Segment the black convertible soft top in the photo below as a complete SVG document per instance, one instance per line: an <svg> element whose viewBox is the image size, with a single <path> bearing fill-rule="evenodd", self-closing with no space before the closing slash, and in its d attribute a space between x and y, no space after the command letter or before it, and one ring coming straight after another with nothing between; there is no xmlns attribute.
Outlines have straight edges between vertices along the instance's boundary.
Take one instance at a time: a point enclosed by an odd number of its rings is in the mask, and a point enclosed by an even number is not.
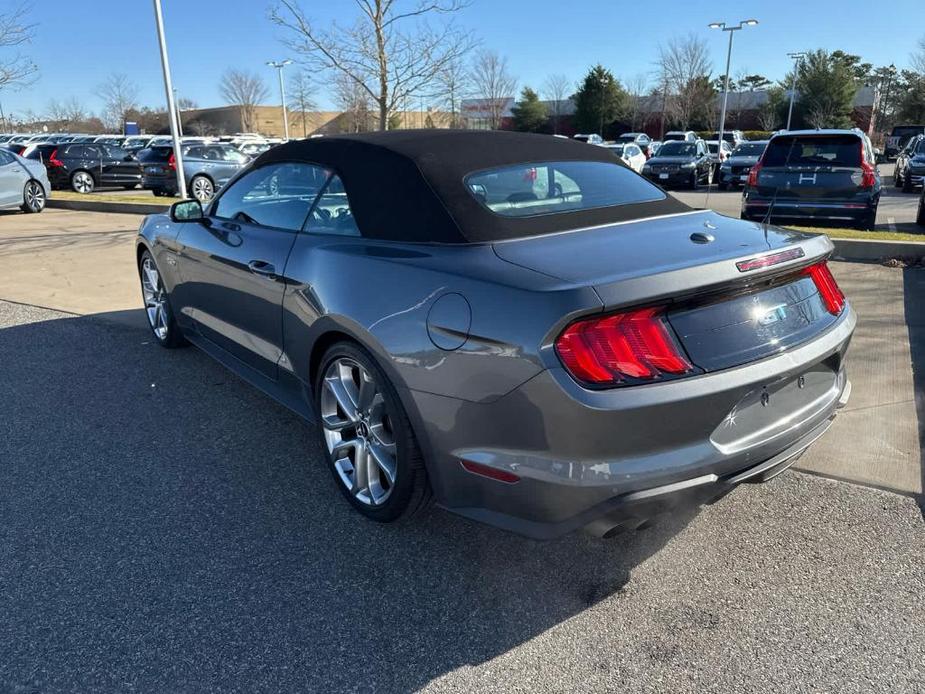
<svg viewBox="0 0 925 694"><path fill-rule="evenodd" d="M260 155L254 163L255 168L273 162L297 161L322 165L341 176L356 221L365 236L396 241L454 243L483 243L525 237L686 211L691 208L668 196L663 200L518 218L496 215L479 203L463 184L466 175L480 170L511 165L558 161L595 161L613 163L619 161L607 149L572 140L544 135L497 131L427 129L316 137L282 144Z"/></svg>

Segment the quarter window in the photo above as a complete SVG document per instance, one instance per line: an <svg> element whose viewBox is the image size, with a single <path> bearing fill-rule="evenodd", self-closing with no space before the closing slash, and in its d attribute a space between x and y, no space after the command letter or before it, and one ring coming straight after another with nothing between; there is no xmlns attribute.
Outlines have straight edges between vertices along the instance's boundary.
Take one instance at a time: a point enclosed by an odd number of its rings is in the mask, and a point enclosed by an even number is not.
<svg viewBox="0 0 925 694"><path fill-rule="evenodd" d="M0 166L10 164L14 162L13 156L8 152L4 150L0 150Z"/></svg>
<svg viewBox="0 0 925 694"><path fill-rule="evenodd" d="M218 199L211 213L217 217L257 225L297 231L302 229L312 204L328 178L328 172L319 167L301 163L282 163L265 166L250 171L231 184Z"/></svg>
<svg viewBox="0 0 925 694"><path fill-rule="evenodd" d="M311 213L306 229L309 233L328 234L347 236L362 236L354 218L342 181L334 174Z"/></svg>

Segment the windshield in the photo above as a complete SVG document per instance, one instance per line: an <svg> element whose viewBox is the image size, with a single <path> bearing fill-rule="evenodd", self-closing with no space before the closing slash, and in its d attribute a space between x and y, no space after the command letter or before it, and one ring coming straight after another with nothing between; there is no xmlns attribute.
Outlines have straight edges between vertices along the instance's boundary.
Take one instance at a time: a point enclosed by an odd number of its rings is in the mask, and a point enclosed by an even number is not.
<svg viewBox="0 0 925 694"><path fill-rule="evenodd" d="M524 217L663 200L667 197L661 190L624 166L614 163L578 161L574 162L552 162L511 166L472 173L465 178L466 187L479 202L495 214L508 217Z"/></svg>
<svg viewBox="0 0 925 694"><path fill-rule="evenodd" d="M919 140L915 148L914 152L918 155L925 154L925 139Z"/></svg>
<svg viewBox="0 0 925 694"><path fill-rule="evenodd" d="M769 167L790 165L795 166L832 166L859 167L861 163L861 155L862 141L855 135L805 135L803 136L784 136L776 138L769 143L764 159L764 166Z"/></svg>
<svg viewBox="0 0 925 694"><path fill-rule="evenodd" d="M696 153L696 144L679 141L668 141L662 145L658 152L658 156L694 156Z"/></svg>
<svg viewBox="0 0 925 694"><path fill-rule="evenodd" d="M739 145L733 152L733 156L751 156L758 157L763 153L768 143L750 143Z"/></svg>
<svg viewBox="0 0 925 694"><path fill-rule="evenodd" d="M615 142L620 143L628 143L635 142L635 136L629 135L624 135L616 138Z"/></svg>

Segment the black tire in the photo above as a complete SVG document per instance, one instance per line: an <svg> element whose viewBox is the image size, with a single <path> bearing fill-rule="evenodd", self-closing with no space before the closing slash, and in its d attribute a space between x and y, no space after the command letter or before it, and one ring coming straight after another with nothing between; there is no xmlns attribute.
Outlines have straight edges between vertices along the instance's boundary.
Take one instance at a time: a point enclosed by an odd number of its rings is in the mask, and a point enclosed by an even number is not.
<svg viewBox="0 0 925 694"><path fill-rule="evenodd" d="M916 220L916 224L920 226L925 227L925 189L923 189L923 193L920 197L917 214Z"/></svg>
<svg viewBox="0 0 925 694"><path fill-rule="evenodd" d="M856 226L857 229L864 231L874 231L876 224L876 208L873 211L868 213L860 220Z"/></svg>
<svg viewBox="0 0 925 694"><path fill-rule="evenodd" d="M897 170L894 174L894 187L900 190L903 186L903 179Z"/></svg>
<svg viewBox="0 0 925 694"><path fill-rule="evenodd" d="M368 351L356 343L344 341L333 344L324 354L316 374L313 393L316 411L320 417L323 411L321 398L324 377L329 367L336 360L345 358L356 362L372 376L384 400L391 425L391 433L397 447L395 481L387 498L381 504L373 506L357 499L346 486L335 467L335 459L327 450L323 425L319 421L319 428L330 471L338 488L353 508L369 519L384 523L392 522L410 518L426 507L431 500L431 490L427 477L422 454L409 419L394 387Z"/></svg>
<svg viewBox="0 0 925 694"><path fill-rule="evenodd" d="M698 183L698 175L696 170L692 171L689 179L687 182L687 188L691 190L696 190Z"/></svg>
<svg viewBox="0 0 925 694"><path fill-rule="evenodd" d="M26 213L39 213L44 210L47 198L47 194L42 184L35 180L30 180L25 184L23 192L23 203L21 206L21 210Z"/></svg>
<svg viewBox="0 0 925 694"><path fill-rule="evenodd" d="M144 250L139 258L138 265L139 278L141 284L146 317L152 335L157 343L164 348L171 349L186 346L188 342L183 335L181 330L177 324L169 300L169 294L163 286L163 281L160 277L160 272L153 257L149 251ZM143 269L147 260L151 263L157 271L161 289L163 293L163 313L166 330L165 334L159 334L152 323L147 306L145 283L143 275Z"/></svg>
<svg viewBox="0 0 925 694"><path fill-rule="evenodd" d="M216 192L214 183L208 176L202 175L196 175L191 179L188 187L190 197L194 198L204 205L209 202L214 198Z"/></svg>
<svg viewBox="0 0 925 694"><path fill-rule="evenodd" d="M137 188L137 184L133 184L131 185L125 185L122 187L126 190L133 190Z"/></svg>
<svg viewBox="0 0 925 694"><path fill-rule="evenodd" d="M92 193L95 188L96 183L92 174L84 170L79 170L72 173L70 177L70 185L72 190L77 193L86 194Z"/></svg>
<svg viewBox="0 0 925 694"><path fill-rule="evenodd" d="M903 181L902 190L905 193L910 193L914 192L914 186L912 181L910 177L906 176Z"/></svg>
<svg viewBox="0 0 925 694"><path fill-rule="evenodd" d="M717 184L720 191L725 191L729 188L729 184L725 182L721 182Z"/></svg>

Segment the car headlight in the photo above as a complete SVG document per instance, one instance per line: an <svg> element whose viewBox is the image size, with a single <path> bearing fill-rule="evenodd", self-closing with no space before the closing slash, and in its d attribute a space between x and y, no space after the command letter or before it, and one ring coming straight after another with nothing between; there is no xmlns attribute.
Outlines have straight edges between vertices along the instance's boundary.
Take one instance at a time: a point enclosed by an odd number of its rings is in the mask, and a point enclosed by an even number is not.
<svg viewBox="0 0 925 694"><path fill-rule="evenodd" d="M649 163L645 163L642 168L643 171L651 171L651 166Z"/></svg>
<svg viewBox="0 0 925 694"><path fill-rule="evenodd" d="M681 168L690 169L695 168L696 166L696 162L686 162L688 163L681 164Z"/></svg>

